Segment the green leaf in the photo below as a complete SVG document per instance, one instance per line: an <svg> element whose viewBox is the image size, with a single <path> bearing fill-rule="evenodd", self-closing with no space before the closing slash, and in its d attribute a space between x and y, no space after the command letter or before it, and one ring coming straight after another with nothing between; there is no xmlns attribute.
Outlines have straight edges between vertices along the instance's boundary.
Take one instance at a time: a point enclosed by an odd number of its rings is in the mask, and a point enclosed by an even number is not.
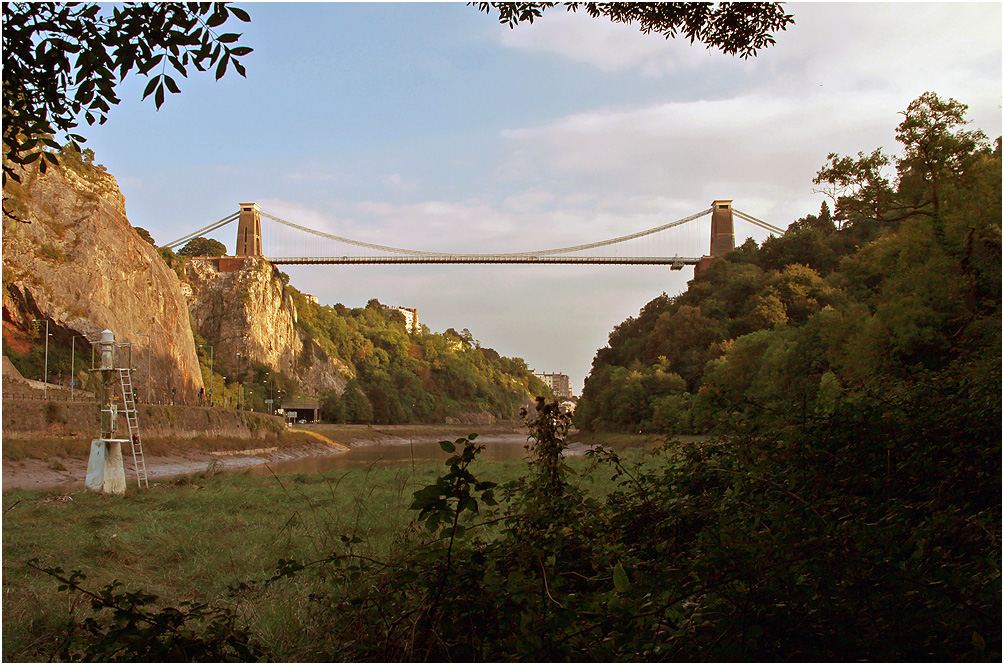
<svg viewBox="0 0 1004 665"><path fill-rule="evenodd" d="M164 75L164 82L166 83L167 87L171 92L176 94L181 92L179 88L175 82L170 76Z"/></svg>
<svg viewBox="0 0 1004 665"><path fill-rule="evenodd" d="M241 35L234 33L226 33L217 37L217 41L225 44L234 43L238 41Z"/></svg>
<svg viewBox="0 0 1004 665"><path fill-rule="evenodd" d="M479 514L479 506L477 501L474 497L468 496L464 496L458 502L457 509L457 513L461 514L466 510L475 514Z"/></svg>
<svg viewBox="0 0 1004 665"><path fill-rule="evenodd" d="M624 593L630 588L630 581L626 572L622 564L619 561L615 566L613 572L613 579L614 587L617 592Z"/></svg>
<svg viewBox="0 0 1004 665"><path fill-rule="evenodd" d="M450 453L454 453L456 449L455 444L449 441L439 441L440 448L445 452Z"/></svg>
<svg viewBox="0 0 1004 665"><path fill-rule="evenodd" d="M222 78L225 75L229 58L228 54L224 53L217 67L215 77L218 80Z"/></svg>
<svg viewBox="0 0 1004 665"><path fill-rule="evenodd" d="M243 10L237 7L228 7L230 13L237 17L241 21L246 23L251 21L250 16Z"/></svg>
<svg viewBox="0 0 1004 665"><path fill-rule="evenodd" d="M213 13L207 21L207 25L212 28L213 27L217 27L225 23L227 19L227 15L225 11L223 12L218 11Z"/></svg>
<svg viewBox="0 0 1004 665"><path fill-rule="evenodd" d="M144 99L154 92L157 86L160 77L152 77L149 81L146 87L142 98Z"/></svg>
<svg viewBox="0 0 1004 665"><path fill-rule="evenodd" d="M170 57L169 61L176 71L178 71L182 76L187 78L187 72L182 61L175 57ZM185 57L187 58L187 53Z"/></svg>

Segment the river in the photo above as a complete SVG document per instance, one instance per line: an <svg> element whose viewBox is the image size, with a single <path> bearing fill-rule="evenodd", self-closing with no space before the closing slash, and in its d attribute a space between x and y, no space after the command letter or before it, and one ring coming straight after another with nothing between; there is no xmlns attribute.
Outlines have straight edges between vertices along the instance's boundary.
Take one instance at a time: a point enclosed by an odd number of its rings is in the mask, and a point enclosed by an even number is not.
<svg viewBox="0 0 1004 665"><path fill-rule="evenodd" d="M241 469L242 473L254 475L330 472L375 466L404 466L413 464L442 463L451 455L441 449L438 440L418 439L397 439L352 447L347 451L327 456L296 459L274 462L250 469ZM475 442L486 447L480 454L478 460L494 462L521 460L525 458L527 441L526 434L486 434L478 437ZM568 448L568 454L580 454L585 450L584 446L574 444Z"/></svg>
<svg viewBox="0 0 1004 665"><path fill-rule="evenodd" d="M244 473L255 475L314 473L366 468L372 466L402 466L414 464L442 463L450 455L441 449L438 442L442 439L455 439L456 435L429 427L397 430L390 427L380 428L375 437L371 428L330 431L322 426L310 429L348 443L351 447L347 450L325 454L294 455L286 458L232 457L220 460L222 473ZM54 461L26 460L14 463L4 462L3 489L18 488L70 492L82 489L87 465L87 459L62 459ZM501 462L525 459L527 439L526 433L509 430L482 433L476 443L486 446L479 456L482 461ZM151 480L161 481L202 472L214 463L208 455L202 454L195 457L177 455L157 459L147 458ZM573 443L566 448L566 455L581 455L588 449L583 443ZM126 459L126 467L131 488L133 480L131 459Z"/></svg>

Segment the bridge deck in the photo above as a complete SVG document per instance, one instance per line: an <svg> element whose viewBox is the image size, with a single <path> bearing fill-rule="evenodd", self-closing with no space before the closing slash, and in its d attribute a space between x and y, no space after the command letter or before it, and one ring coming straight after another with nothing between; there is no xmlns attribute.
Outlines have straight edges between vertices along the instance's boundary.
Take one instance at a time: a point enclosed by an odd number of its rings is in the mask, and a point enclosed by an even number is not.
<svg viewBox="0 0 1004 665"><path fill-rule="evenodd" d="M668 265L675 269L680 269L686 265L697 265L700 261L700 257L580 257L557 256L507 255L486 255L433 255L411 256L353 256L331 257L266 257L272 264L343 264L347 265L362 264L571 264L616 265Z"/></svg>

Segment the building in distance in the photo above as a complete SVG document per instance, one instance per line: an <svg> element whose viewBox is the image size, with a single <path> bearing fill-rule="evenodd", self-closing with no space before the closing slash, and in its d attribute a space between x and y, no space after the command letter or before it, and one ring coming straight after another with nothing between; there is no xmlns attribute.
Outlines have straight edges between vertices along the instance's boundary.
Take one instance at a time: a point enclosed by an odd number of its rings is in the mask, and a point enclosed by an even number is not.
<svg viewBox="0 0 1004 665"><path fill-rule="evenodd" d="M420 331L420 326L419 319L416 308L396 307L388 306L387 309L394 310L400 312L405 317L405 328L408 333L416 333Z"/></svg>
<svg viewBox="0 0 1004 665"><path fill-rule="evenodd" d="M534 369L534 374L552 389L556 397L568 399L571 398L570 381L568 376L560 373L556 373L536 372Z"/></svg>

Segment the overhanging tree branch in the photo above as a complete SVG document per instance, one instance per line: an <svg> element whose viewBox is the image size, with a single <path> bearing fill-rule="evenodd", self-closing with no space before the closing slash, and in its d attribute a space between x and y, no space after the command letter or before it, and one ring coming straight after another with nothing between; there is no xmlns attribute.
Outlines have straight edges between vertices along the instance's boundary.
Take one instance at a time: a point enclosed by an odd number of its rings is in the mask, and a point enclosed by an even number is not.
<svg viewBox="0 0 1004 665"><path fill-rule="evenodd" d="M41 173L59 161L48 149L59 149L57 138L63 136L78 150L85 137L73 132L82 120L89 125L104 124L112 107L120 102L114 89L133 70L149 79L142 98L152 96L158 110L166 99L166 91L177 94L181 89L167 68L186 78L190 67L202 72L214 66L216 79L224 77L230 65L243 77L246 71L239 59L252 51L251 47L237 45L241 34L218 31L232 16L243 22L250 22L247 12L224 3L139 3L114 6L91 3L42 3L20 2L3 4L3 138L4 148L3 181L20 179L13 166L37 163Z"/></svg>
<svg viewBox="0 0 1004 665"><path fill-rule="evenodd" d="M764 3L656 2L642 3L620 2L607 3L585 2L562 2L566 10L575 12L582 7L592 18L605 17L616 23L637 24L643 33L658 33L669 39L680 36L720 50L729 55L738 55L743 59L757 55L758 51L775 43L773 33L785 30L795 19L784 11L781 3ZM549 9L559 5L555 2L477 2L472 4L485 13L498 12L498 21L512 28L521 23L531 23Z"/></svg>

